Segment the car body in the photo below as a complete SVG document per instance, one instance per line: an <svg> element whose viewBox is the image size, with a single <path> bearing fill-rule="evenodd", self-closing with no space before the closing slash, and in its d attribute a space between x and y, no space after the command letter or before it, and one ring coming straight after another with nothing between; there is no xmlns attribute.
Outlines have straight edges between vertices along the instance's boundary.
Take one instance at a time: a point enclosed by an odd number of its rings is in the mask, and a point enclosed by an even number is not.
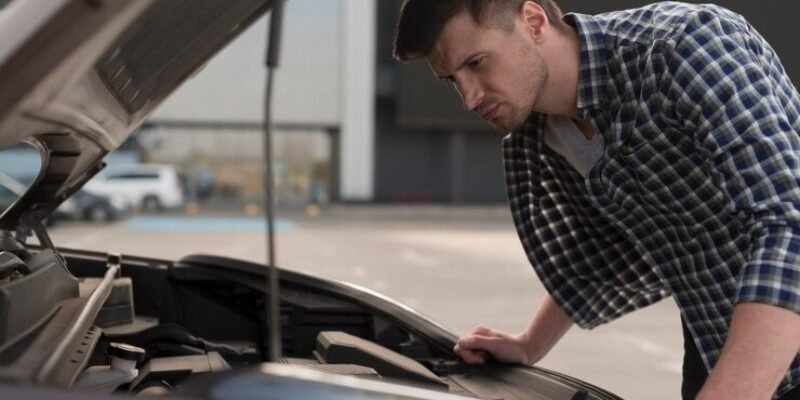
<svg viewBox="0 0 800 400"><path fill-rule="evenodd" d="M183 193L177 173L174 167L169 165L143 164L114 165L101 172L86 184L86 189L97 194L108 195L120 195L124 197L136 208L144 210L159 211L166 209L175 209L181 207L184 203Z"/></svg>
<svg viewBox="0 0 800 400"><path fill-rule="evenodd" d="M612 394L568 376L530 366L491 363L468 367L452 353L456 335L410 308L364 288L281 269L279 294L267 285L268 268L261 264L202 254L188 255L175 261L60 248L50 238L42 222L104 167L104 157L124 142L165 97L250 24L270 10L270 0L180 0L162 1L14 0L0 14L0 71L0 148L28 142L42 154L42 169L25 193L0 215L0 398L112 398L118 393L204 399L300 398L423 399L501 398L508 399L619 399ZM281 332L281 359L265 364L273 338L267 334L273 327ZM271 293L281 300L278 319L265 315L265 302ZM28 244L30 234L38 236L39 245Z"/></svg>

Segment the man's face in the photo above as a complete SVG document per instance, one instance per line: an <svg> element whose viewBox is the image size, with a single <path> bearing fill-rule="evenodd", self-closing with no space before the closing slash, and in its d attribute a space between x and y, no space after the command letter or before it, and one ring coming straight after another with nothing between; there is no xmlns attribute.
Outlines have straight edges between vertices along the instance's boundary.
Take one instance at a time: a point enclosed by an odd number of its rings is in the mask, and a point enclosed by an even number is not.
<svg viewBox="0 0 800 400"><path fill-rule="evenodd" d="M522 125L533 110L548 76L547 68L521 23L515 21L514 30L507 32L500 29L481 27L468 11L464 10L451 19L445 26L428 58L429 63L437 76L452 83L461 97L465 109L478 113L481 117L491 123L498 132L505 133L515 129Z"/></svg>

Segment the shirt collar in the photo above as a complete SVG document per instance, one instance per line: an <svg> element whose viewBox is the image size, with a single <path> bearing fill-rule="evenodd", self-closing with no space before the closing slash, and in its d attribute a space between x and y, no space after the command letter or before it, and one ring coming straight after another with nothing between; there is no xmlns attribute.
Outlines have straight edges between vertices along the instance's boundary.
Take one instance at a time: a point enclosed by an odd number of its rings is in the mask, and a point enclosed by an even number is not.
<svg viewBox="0 0 800 400"><path fill-rule="evenodd" d="M595 17L590 15L571 13L564 16L564 21L577 29L580 41L580 67L578 88L577 105L578 111L586 116L589 111L600 108L606 105L606 88L609 82L609 73L607 68L608 58L605 42L605 33L601 22Z"/></svg>

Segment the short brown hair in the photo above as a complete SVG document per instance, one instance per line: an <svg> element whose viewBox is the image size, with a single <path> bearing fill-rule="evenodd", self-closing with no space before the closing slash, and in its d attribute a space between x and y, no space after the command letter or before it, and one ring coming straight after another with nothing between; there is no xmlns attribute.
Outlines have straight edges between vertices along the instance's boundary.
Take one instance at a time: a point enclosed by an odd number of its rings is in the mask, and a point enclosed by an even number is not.
<svg viewBox="0 0 800 400"><path fill-rule="evenodd" d="M405 0L402 6L395 34L394 49L394 58L400 61L408 61L424 57L429 54L447 22L462 10L469 9L474 19L481 25L510 31L513 27L513 18L526 1L533 1L543 8L551 24L562 30L566 24L562 21L562 12L554 0Z"/></svg>

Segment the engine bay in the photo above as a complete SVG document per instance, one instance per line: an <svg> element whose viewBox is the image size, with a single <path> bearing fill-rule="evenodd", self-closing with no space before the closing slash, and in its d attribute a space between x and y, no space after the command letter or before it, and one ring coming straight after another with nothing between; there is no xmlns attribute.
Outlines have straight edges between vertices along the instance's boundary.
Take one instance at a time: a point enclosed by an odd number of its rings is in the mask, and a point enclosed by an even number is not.
<svg viewBox="0 0 800 400"><path fill-rule="evenodd" d="M135 262L122 267L119 255L68 260L50 249L28 254L19 248L18 254L0 251L2 270L0 289L0 375L1 379L103 392L126 392L136 394L167 393L187 378L200 374L226 371L264 363L266 353L265 318L261 312L265 295L257 275L247 277L245 263L234 269L208 265L216 261L236 263L228 260L210 258L201 266L202 257L173 265L153 261ZM422 387L448 390L448 383L433 372L456 368L459 363L446 361L443 349L435 349L395 324L339 299L305 290L301 291L286 281L281 296L281 324L284 354L281 363L329 373L400 381Z"/></svg>
<svg viewBox="0 0 800 400"><path fill-rule="evenodd" d="M267 335L270 322L264 312L267 268L257 264L208 255L187 256L176 262L63 249L29 251L21 247L0 252L0 359L0 384L7 382L108 394L155 396L186 393L202 398L231 379L254 375L262 384L270 341ZM490 363L482 366L466 366L452 352L455 335L414 311L368 290L343 283L281 270L280 323L283 356L278 363L293 370L359 378L430 391L486 399L597 399L616 398L575 379L537 368Z"/></svg>

